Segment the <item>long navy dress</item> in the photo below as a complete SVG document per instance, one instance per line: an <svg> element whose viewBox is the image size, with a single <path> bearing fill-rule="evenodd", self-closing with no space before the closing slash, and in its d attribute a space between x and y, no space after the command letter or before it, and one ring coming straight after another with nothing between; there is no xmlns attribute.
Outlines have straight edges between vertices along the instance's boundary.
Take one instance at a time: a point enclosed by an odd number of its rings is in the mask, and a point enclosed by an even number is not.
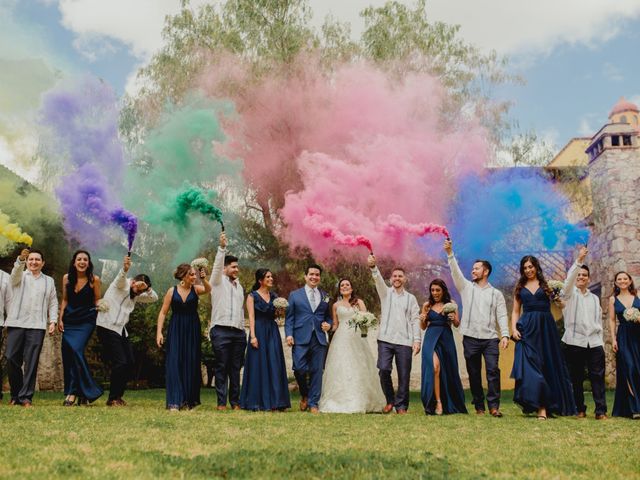
<svg viewBox="0 0 640 480"><path fill-rule="evenodd" d="M435 413L436 401L434 394L434 380L433 353L435 352L440 362L440 395L444 414L467 413L463 388L459 374L457 355L454 339L450 324L446 316L431 309L427 317L429 322L424 336L422 348L422 369L421 396L426 414L431 414Z"/></svg>
<svg viewBox="0 0 640 480"><path fill-rule="evenodd" d="M258 341L258 349L253 348L249 343L247 348L240 399L240 408L250 410L270 410L291 408L285 362L281 336L275 318L275 308L272 301L277 297L274 293L270 293L270 299L268 303L263 299L257 291L250 292L254 301L255 323L255 335Z"/></svg>
<svg viewBox="0 0 640 480"><path fill-rule="evenodd" d="M612 416L629 417L635 414L640 414L640 323L630 322L625 319L623 315L625 307L616 296L614 307L619 323L616 336L618 347L618 351L616 355L617 369L617 377L614 404L612 412ZM632 307L640 309L640 299L636 297L633 302Z"/></svg>
<svg viewBox="0 0 640 480"><path fill-rule="evenodd" d="M516 343L513 368L511 374L515 381L514 402L520 405L524 413L532 413L543 407L551 414L564 415L577 415L571 382L561 349L560 339L555 322L550 310L550 300L541 287L533 294L526 288L522 288L520 295L523 308L523 312L516 325L522 339Z"/></svg>
<svg viewBox="0 0 640 480"><path fill-rule="evenodd" d="M64 378L64 395L73 395L84 398L90 402L94 401L103 394L103 389L95 382L90 371L84 352L88 342L96 326L97 311L95 307L95 293L88 281L76 294L74 285L66 284L68 302L63 314L64 331L62 337L62 355Z"/></svg>
<svg viewBox="0 0 640 480"><path fill-rule="evenodd" d="M166 408L192 408L200 404L201 368L201 327L198 312L198 297L193 286L184 302L180 296L177 287L174 287L171 304L172 315L168 330L166 347Z"/></svg>

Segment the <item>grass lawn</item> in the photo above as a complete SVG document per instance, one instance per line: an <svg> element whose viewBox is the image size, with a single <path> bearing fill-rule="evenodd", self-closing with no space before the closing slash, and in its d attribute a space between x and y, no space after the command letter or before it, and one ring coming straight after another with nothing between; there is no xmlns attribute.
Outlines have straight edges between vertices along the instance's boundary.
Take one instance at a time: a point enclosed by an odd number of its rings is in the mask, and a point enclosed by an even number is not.
<svg viewBox="0 0 640 480"><path fill-rule="evenodd" d="M89 407L61 407L63 395L46 393L36 395L33 410L8 406L6 398L0 408L0 478L7 478L276 478L448 478L640 478L640 422L619 418L597 423L591 415L588 419L561 418L542 421L523 416L511 401L511 392L503 392L503 419L470 415L428 417L423 415L418 392L413 392L409 415L312 415L297 411L297 398L292 399L296 408L286 413L216 412L213 390L202 390L203 405L192 411L170 413L164 410L164 390L127 391L128 407L108 409L102 400ZM608 398L610 409L614 397L610 391Z"/></svg>

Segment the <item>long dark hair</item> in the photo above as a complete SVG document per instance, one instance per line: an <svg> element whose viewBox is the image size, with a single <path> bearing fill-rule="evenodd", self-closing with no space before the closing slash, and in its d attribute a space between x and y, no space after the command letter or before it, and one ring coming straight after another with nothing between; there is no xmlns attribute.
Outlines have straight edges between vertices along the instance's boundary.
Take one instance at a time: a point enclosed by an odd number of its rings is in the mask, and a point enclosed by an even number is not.
<svg viewBox="0 0 640 480"><path fill-rule="evenodd" d="M256 270L255 275L255 282L253 286L252 287L252 291L257 291L260 287L260 282L263 281L268 273L273 273L268 269L264 268L260 268Z"/></svg>
<svg viewBox="0 0 640 480"><path fill-rule="evenodd" d="M349 300L349 305L354 306L358 305L358 301L359 299L353 287L353 282L348 278L343 278L341 279L340 279L337 285L337 289L338 291L336 297L337 298L341 296L340 292L340 288L343 281L349 281L350 285L351 285L352 291L351 296Z"/></svg>
<svg viewBox="0 0 640 480"><path fill-rule="evenodd" d="M432 307L436 302L431 292L431 287L434 285L440 286L443 291L441 302L444 304L451 302L451 298L450 293L446 284L442 279L436 278L430 283L429 288L429 297L428 302Z"/></svg>
<svg viewBox="0 0 640 480"><path fill-rule="evenodd" d="M637 293L637 291L635 287L633 279L630 274L625 271L620 271L615 274L614 279L614 289L613 287L614 292L614 296L618 296L621 292L620 288L616 285L616 281L617 277L621 274L625 274L629 278L630 282L628 289L631 294L635 296Z"/></svg>
<svg viewBox="0 0 640 480"><path fill-rule="evenodd" d="M514 295L520 302L521 298L521 291L525 286L528 280L524 273L524 267L527 262L531 262L536 271L536 277L539 282L540 287L551 300L553 297L552 291L548 285L543 273L538 259L534 256L530 255L525 255L520 261L520 268L519 266L520 277L515 288Z"/></svg>
<svg viewBox="0 0 640 480"><path fill-rule="evenodd" d="M74 252L71 260L68 271L68 285L75 289L77 283L78 273L75 264L76 259L79 254L86 254L88 258L88 265L86 273L90 286L93 287L94 276L93 273L94 267L92 262L90 253L85 250L78 250Z"/></svg>

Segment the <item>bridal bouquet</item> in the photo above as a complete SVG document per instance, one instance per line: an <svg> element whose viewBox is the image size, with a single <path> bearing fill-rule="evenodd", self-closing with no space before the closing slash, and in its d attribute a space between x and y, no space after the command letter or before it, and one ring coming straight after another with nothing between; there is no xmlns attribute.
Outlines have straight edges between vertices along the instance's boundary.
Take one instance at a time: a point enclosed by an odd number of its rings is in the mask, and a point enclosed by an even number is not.
<svg viewBox="0 0 640 480"><path fill-rule="evenodd" d="M361 337L367 337L368 329L376 327L378 323L378 319L372 313L356 310L353 316L348 321L348 325L356 329L360 329Z"/></svg>
<svg viewBox="0 0 640 480"><path fill-rule="evenodd" d="M623 316L627 321L636 323L640 323L640 310L634 307L632 307L624 310Z"/></svg>
<svg viewBox="0 0 640 480"><path fill-rule="evenodd" d="M273 300L273 304L276 310L276 318L280 318L284 317L285 312L289 305L288 300L282 297L277 297L277 298Z"/></svg>
<svg viewBox="0 0 640 480"><path fill-rule="evenodd" d="M194 259L191 263L191 266L195 269L199 271L201 269L208 269L209 265L207 258L201 257L202 258L198 258Z"/></svg>
<svg viewBox="0 0 640 480"><path fill-rule="evenodd" d="M550 280L549 282L548 280L548 285L551 290L554 300L556 300L564 296L564 284L562 281L554 280Z"/></svg>
<svg viewBox="0 0 640 480"><path fill-rule="evenodd" d="M99 312L103 313L107 313L109 310L109 305L104 299L100 299L97 303L95 309Z"/></svg>

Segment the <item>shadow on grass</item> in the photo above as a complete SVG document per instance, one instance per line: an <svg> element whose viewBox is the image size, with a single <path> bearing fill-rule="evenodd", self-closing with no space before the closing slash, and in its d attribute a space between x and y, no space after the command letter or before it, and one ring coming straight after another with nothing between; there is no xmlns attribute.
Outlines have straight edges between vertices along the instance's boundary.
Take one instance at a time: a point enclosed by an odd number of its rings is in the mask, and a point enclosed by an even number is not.
<svg viewBox="0 0 640 480"><path fill-rule="evenodd" d="M460 476L461 472L444 458L438 458L427 452L423 452L410 455L405 454L406 446L398 446L398 455L383 455L375 452L355 451L346 454L342 452L329 453L325 452L293 452L273 450L247 450L227 451L189 458L155 451L139 452L141 462L149 462L152 474L160 476L176 476L212 478L264 478L290 476L297 478L383 478L387 479L400 478L448 478L452 476Z"/></svg>

